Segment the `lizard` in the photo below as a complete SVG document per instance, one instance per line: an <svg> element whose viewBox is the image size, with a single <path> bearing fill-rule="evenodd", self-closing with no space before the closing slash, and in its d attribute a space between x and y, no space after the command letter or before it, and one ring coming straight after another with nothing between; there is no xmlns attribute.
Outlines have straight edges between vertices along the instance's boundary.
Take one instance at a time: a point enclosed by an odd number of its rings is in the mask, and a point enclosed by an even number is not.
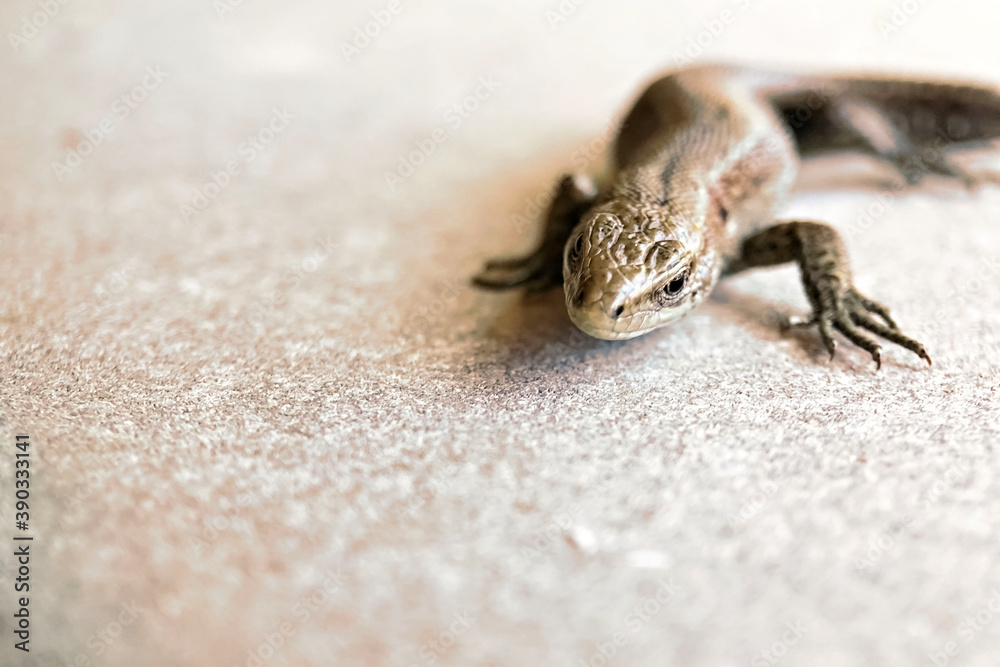
<svg viewBox="0 0 1000 667"><path fill-rule="evenodd" d="M812 313L807 318L785 318L787 327L815 327L832 360L837 346L835 331L870 354L879 370L882 362L881 338L904 348L932 364L924 345L903 333L884 305L864 295L854 285L844 242L834 226L813 220L779 220L776 213L788 198L803 158L839 151L857 150L889 165L912 185L930 173L956 179L972 187L986 179L966 172L950 159L950 150L987 144L1000 135L1000 92L988 86L962 82L863 75L826 76L789 74L720 64L676 68L651 81L624 115L609 153L609 165L604 174L565 173L559 181L545 215L541 242L526 256L490 260L472 282L481 288L544 290L563 285L568 316L579 329L596 338L623 341L678 321L705 299L720 279L754 268L797 263Z"/></svg>

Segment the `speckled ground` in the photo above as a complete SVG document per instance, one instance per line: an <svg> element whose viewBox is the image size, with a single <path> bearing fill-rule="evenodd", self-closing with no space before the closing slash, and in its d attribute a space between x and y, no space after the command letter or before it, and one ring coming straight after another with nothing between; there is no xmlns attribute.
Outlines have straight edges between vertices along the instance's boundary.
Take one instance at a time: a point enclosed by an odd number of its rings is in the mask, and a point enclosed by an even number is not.
<svg viewBox="0 0 1000 667"><path fill-rule="evenodd" d="M12 548L0 560L1 664L187 666L466 665L837 666L996 665L1000 650L1000 494L997 452L1000 410L1000 189L971 194L938 181L889 200L870 186L805 190L788 213L830 220L844 229L860 287L883 300L935 358L932 370L901 349L888 349L882 372L846 344L830 363L811 334L781 335L776 315L805 307L793 268L757 273L726 283L701 310L671 329L620 344L574 334L557 293L528 299L473 291L466 281L485 258L531 246L534 211L564 168L596 166L609 121L640 82L683 55L801 67L957 74L997 82L996 9L989 3L714 1L640 8L606 1L382 3L171 2L16 2L0 9L9 47L0 58L0 416L3 533L13 536L13 435L30 433L32 445L32 653L12 649ZM836 161L811 166L805 185L828 182ZM52 14L34 33L25 25L46 6Z"/></svg>

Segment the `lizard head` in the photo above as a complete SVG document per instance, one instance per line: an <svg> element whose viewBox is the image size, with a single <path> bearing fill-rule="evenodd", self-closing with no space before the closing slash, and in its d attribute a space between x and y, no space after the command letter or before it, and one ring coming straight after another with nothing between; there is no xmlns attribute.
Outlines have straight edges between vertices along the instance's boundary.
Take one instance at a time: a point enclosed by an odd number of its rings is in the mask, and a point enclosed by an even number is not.
<svg viewBox="0 0 1000 667"><path fill-rule="evenodd" d="M564 251L563 273L566 304L571 320L585 333L598 338L610 340L628 339L646 333L681 317L700 301L715 278L713 258L702 252L702 234L689 231L701 226L672 222L670 213L662 207L651 207L641 210L623 205L613 199L592 209L569 236Z"/></svg>

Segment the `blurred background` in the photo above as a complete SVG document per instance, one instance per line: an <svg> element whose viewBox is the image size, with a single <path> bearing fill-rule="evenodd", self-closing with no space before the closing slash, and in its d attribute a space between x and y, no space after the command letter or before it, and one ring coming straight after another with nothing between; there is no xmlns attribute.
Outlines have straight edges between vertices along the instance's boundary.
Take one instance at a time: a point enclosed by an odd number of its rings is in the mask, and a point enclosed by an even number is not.
<svg viewBox="0 0 1000 667"><path fill-rule="evenodd" d="M679 325L624 344L590 340L571 328L559 292L532 298L476 292L467 281L486 258L528 250L556 176L564 171L597 169L618 115L643 82L665 68L714 60L793 69L914 73L1000 82L996 4L983 1L877 0L807 3L786 0L721 0L616 3L605 0L358 2L7 0L0 9L7 44L0 51L0 422L3 489L13 477L14 433L33 438L32 654L14 651L11 632L13 555L3 550L0 663L14 665L291 665L652 665L729 666L994 665L1000 652L997 459L1000 320L1000 192L988 186L975 194L933 179L908 195L888 198L874 186L803 191L788 213L834 222L845 232L860 288L892 306L904 329L928 346L934 366L893 348L878 375L866 355L843 344L831 363L812 335L782 336L776 316L806 307L792 267L740 277ZM11 527L13 508L5 492L0 517Z"/></svg>

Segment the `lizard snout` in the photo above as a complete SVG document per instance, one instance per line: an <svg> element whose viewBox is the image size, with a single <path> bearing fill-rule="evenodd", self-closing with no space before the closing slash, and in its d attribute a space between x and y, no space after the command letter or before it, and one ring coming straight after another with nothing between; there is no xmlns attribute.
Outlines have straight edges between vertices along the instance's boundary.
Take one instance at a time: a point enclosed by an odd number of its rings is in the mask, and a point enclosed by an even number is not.
<svg viewBox="0 0 1000 667"><path fill-rule="evenodd" d="M616 293L609 291L592 279L584 279L573 289L568 289L566 295L567 307L571 320L582 330L592 336L604 339L615 339L629 337L626 328L621 325L625 308L623 301Z"/></svg>

